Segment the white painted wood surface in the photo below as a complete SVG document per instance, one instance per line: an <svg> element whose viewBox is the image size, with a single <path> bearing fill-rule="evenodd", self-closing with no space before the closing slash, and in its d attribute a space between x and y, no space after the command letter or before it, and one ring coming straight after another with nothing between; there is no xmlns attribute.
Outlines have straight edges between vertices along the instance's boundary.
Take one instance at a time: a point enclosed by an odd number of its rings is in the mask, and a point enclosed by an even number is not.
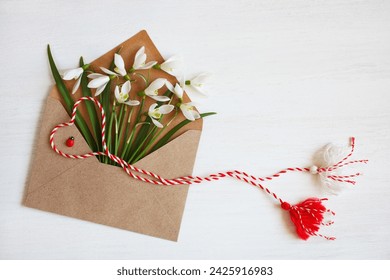
<svg viewBox="0 0 390 280"><path fill-rule="evenodd" d="M390 177L389 173L390 141L390 1L199 1L124 1L13 1L1 0L0 5L0 78L1 86L0 101L1 153L0 176L0 259L7 259L239 259L388 259L390 255ZM357 137L356 157L368 157L371 164L362 167L365 176L360 179L358 185L331 199L328 205L337 212L336 224L328 230L338 238L332 243L315 237L305 242L297 240L287 219L268 197L256 189L232 180L201 184L190 189L179 241L175 243L30 209L20 206L43 104L52 82L46 56L46 44L50 43L59 66L66 68L75 66L81 54L88 62L142 29L146 29L165 57L178 53L184 57L189 74L205 70L214 73L208 99L198 99L202 111L216 110L219 115L206 119L195 170L196 174L236 168L260 175L266 175L288 166L308 166L315 151L332 140L344 145L352 135ZM287 200L297 202L307 197L324 195L308 175L293 174L268 185Z"/></svg>

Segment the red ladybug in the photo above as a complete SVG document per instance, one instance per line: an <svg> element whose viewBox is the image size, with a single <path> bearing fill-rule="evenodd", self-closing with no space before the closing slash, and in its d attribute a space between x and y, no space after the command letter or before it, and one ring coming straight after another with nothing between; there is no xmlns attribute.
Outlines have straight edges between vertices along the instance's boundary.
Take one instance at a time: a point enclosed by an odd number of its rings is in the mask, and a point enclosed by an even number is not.
<svg viewBox="0 0 390 280"><path fill-rule="evenodd" d="M74 143L74 137L72 136L70 137L66 140L66 146L71 147L73 147Z"/></svg>

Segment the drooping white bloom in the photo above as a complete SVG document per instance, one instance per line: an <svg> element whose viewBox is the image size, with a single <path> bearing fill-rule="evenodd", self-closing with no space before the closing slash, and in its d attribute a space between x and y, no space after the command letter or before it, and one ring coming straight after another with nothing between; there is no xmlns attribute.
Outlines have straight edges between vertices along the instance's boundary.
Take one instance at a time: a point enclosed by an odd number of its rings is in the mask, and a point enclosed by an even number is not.
<svg viewBox="0 0 390 280"><path fill-rule="evenodd" d="M208 78L211 75L204 73L195 77L190 80L185 80L182 76L180 83L176 83L175 87L167 81L167 88L172 92L180 99L182 99L185 90L188 94L193 95L200 94L201 96L205 96L204 88L204 83Z"/></svg>
<svg viewBox="0 0 390 280"><path fill-rule="evenodd" d="M157 107L158 105L159 104L155 103L151 105L149 109L148 114L152 121L157 127L162 128L163 128L163 126L158 120L163 116L161 115L169 114L174 108L174 106L172 105L163 105L159 107Z"/></svg>
<svg viewBox="0 0 390 280"><path fill-rule="evenodd" d="M149 69L153 67L153 66L158 63L155 61L151 61L147 63L146 62L147 56L145 53L145 48L143 45L137 52L135 56L134 62L132 68L132 70L140 70Z"/></svg>
<svg viewBox="0 0 390 280"><path fill-rule="evenodd" d="M95 96L97 96L101 94L107 84L110 80L110 79L108 76L97 73L93 73L93 74L88 75L88 78L92 79L88 84L87 86L90 88L96 88Z"/></svg>
<svg viewBox="0 0 390 280"><path fill-rule="evenodd" d="M205 95L204 86L205 81L210 77L210 75L206 73L202 73L189 80L186 80L182 85L185 91L189 93L190 94L200 94L204 96Z"/></svg>
<svg viewBox="0 0 390 280"><path fill-rule="evenodd" d="M178 105L183 114L188 120L193 121L200 118L201 117L199 113L196 110L193 102L183 103L181 103L183 97L184 91L181 85L177 83L176 84L174 88L173 85L168 82L167 84L167 88L176 95L179 100L179 105Z"/></svg>
<svg viewBox="0 0 390 280"><path fill-rule="evenodd" d="M182 87L179 83L176 83L174 87L168 80L166 83L166 85L167 87L169 91L170 91L176 95L179 99L182 99L183 97L184 91Z"/></svg>
<svg viewBox="0 0 390 280"><path fill-rule="evenodd" d="M119 102L117 103L122 103L131 106L136 106L140 104L140 102L136 100L130 100L129 98L129 94L131 90L131 85L130 81L126 81L121 87L117 86L116 86L114 91L116 99Z"/></svg>
<svg viewBox="0 0 390 280"><path fill-rule="evenodd" d="M127 74L127 72L125 68L125 64L123 59L121 55L116 53L115 52L114 59L114 64L115 66L114 71L121 76L126 76Z"/></svg>
<svg viewBox="0 0 390 280"><path fill-rule="evenodd" d="M96 96L100 95L112 77L118 76L118 74L111 71L110 70L103 67L100 67L103 72L109 75L109 76L98 73L93 73L88 75L88 78L92 79L88 84L87 86L90 88L96 88L95 96Z"/></svg>
<svg viewBox="0 0 390 280"><path fill-rule="evenodd" d="M99 68L102 70L102 71L110 76L118 76L118 74L106 68L102 67Z"/></svg>
<svg viewBox="0 0 390 280"><path fill-rule="evenodd" d="M184 98L183 97L183 95L184 91L182 87L177 83L173 89L173 93L180 99Z"/></svg>
<svg viewBox="0 0 390 280"><path fill-rule="evenodd" d="M173 56L168 59L160 65L159 64L159 68L171 75L175 76L179 76L181 74L182 62L181 58L177 56Z"/></svg>
<svg viewBox="0 0 390 280"><path fill-rule="evenodd" d="M146 95L152 98L157 101L163 102L171 100L170 99L170 98L166 96L159 96L158 94L158 90L162 88L163 86L167 84L167 80L163 78L159 78L155 80L144 90L145 95Z"/></svg>
<svg viewBox="0 0 390 280"><path fill-rule="evenodd" d="M72 90L72 94L74 94L78 89L80 85L82 75L84 71L85 70L81 67L73 69L72 69L64 71L64 72L62 75L63 80L76 80Z"/></svg>
<svg viewBox="0 0 390 280"><path fill-rule="evenodd" d="M200 118L201 117L199 113L195 110L194 104L191 102L187 103L184 103L180 104L180 110L181 110L183 114L188 120L193 121Z"/></svg>

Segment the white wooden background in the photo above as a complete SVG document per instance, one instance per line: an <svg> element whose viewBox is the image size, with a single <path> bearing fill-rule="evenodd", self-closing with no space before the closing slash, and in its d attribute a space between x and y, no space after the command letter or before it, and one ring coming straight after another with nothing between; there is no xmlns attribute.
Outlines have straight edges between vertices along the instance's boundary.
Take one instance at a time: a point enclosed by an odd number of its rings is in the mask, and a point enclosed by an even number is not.
<svg viewBox="0 0 390 280"><path fill-rule="evenodd" d="M388 259L390 255L390 149L390 2L345 0L323 1L282 0L254 1L178 1L20 1L0 0L0 7L0 139L1 143L0 184L0 258L9 259L268 259ZM214 74L207 99L198 99L202 111L216 110L219 114L206 120L195 168L195 174L206 174L213 171L237 168L259 175L266 175L288 166L309 166L314 152L328 142L347 143L349 136L357 136L356 157L367 157L372 161L361 169L365 174L357 186L332 199L327 205L337 212L336 224L328 230L338 238L333 243L315 237L306 242L297 239L288 221L270 199L258 190L236 181L228 180L191 187L178 243L171 242L22 207L21 201L43 103L53 82L46 57L46 44L50 43L59 66L66 68L74 67L82 54L88 62L142 29L146 29L163 55L182 54L190 74L205 70ZM290 202L297 202L307 197L324 195L308 175L295 174L268 185Z"/></svg>

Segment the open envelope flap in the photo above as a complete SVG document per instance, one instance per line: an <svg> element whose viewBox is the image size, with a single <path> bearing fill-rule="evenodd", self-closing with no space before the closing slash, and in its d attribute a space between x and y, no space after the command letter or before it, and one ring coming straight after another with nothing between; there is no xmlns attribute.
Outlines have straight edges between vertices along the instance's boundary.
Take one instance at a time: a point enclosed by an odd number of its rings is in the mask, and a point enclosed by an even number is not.
<svg viewBox="0 0 390 280"><path fill-rule="evenodd" d="M94 158L79 160L67 159L58 155L50 148L48 136L52 128L57 124L68 120L69 118L59 101L49 97L42 122L37 152L34 162L24 203L27 206L72 217L133 231L171 240L177 240L188 190L188 186L158 186L134 180L127 175L121 168L100 163ZM191 174L194 163L201 131L189 130L137 163L137 166L157 173L167 178L171 178ZM58 147L65 150L63 140L72 135L77 138L76 145L70 150L74 153L84 153L89 151L87 144L74 126L57 131L56 139Z"/></svg>

